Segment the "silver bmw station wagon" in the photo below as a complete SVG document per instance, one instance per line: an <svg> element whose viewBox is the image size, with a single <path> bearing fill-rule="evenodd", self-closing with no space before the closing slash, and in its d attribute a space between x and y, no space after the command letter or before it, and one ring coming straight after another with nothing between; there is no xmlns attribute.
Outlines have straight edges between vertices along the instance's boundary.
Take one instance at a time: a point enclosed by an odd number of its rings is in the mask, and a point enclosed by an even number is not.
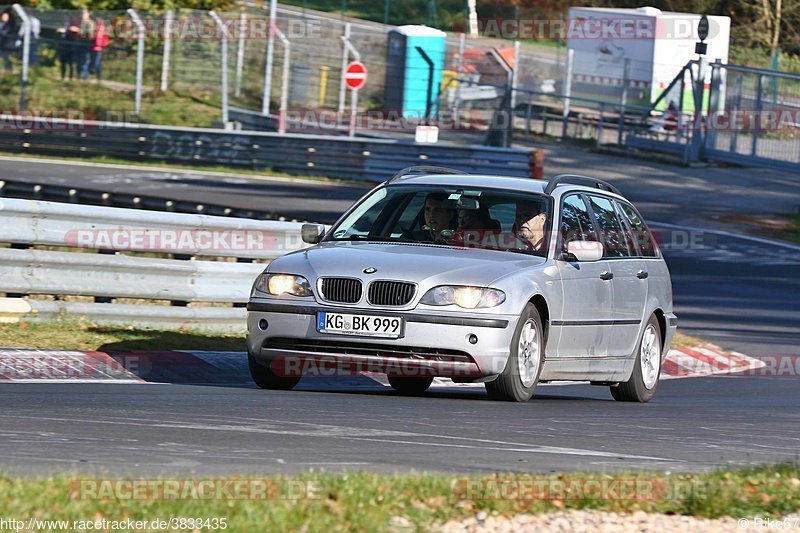
<svg viewBox="0 0 800 533"><path fill-rule="evenodd" d="M307 224L301 229L304 242L315 245L275 259L255 281L248 307L248 363L255 383L266 389L291 389L309 369L382 372L395 390L413 395L427 390L434 377L445 377L457 382L484 383L490 398L526 402L538 384L556 380L585 381L609 387L616 400L646 402L653 397L659 381L661 366L677 327L669 271L650 231L636 208L608 183L585 176L559 175L549 181L497 176L478 176L438 167L412 167L401 171L363 197L328 230L323 225Z"/></svg>

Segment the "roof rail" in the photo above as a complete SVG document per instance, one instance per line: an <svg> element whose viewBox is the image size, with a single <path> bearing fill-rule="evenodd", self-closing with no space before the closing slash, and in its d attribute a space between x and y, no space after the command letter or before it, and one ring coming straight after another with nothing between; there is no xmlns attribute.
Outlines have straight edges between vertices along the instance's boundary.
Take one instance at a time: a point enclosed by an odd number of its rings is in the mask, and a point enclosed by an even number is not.
<svg viewBox="0 0 800 533"><path fill-rule="evenodd" d="M386 183L390 183L405 176L412 174L423 174L427 173L432 174L442 174L465 175L469 173L445 167L431 166L412 166L403 169L394 174Z"/></svg>
<svg viewBox="0 0 800 533"><path fill-rule="evenodd" d="M561 174L550 179L545 189L545 194L551 194L558 186L568 184L579 185L607 191L622 196L622 194L617 188L605 181L595 178L584 176L569 174Z"/></svg>

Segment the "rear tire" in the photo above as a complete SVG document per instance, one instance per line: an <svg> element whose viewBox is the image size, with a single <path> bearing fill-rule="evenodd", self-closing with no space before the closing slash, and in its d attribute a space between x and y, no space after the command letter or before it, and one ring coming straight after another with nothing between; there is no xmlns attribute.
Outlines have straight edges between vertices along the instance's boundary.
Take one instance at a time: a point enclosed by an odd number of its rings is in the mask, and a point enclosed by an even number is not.
<svg viewBox="0 0 800 533"><path fill-rule="evenodd" d="M647 323L636 347L634 368L630 379L626 382L610 387L611 395L616 401L621 401L645 403L652 399L656 391L660 376L662 352L662 343L660 327L657 318L653 314Z"/></svg>
<svg viewBox="0 0 800 533"><path fill-rule="evenodd" d="M544 340L543 329L538 311L535 306L529 303L525 308L521 316L511 343L509 359L506 363L504 371L494 380L485 384L486 390L491 399L505 401L524 402L530 399L537 385L544 361Z"/></svg>
<svg viewBox="0 0 800 533"><path fill-rule="evenodd" d="M262 389L277 390L291 390L300 380L302 376L280 376L276 374L270 366L265 366L259 363L252 355L248 353L248 364L251 376L256 385Z"/></svg>
<svg viewBox="0 0 800 533"><path fill-rule="evenodd" d="M433 381L433 377L407 377L388 375L387 376L389 383L393 389L402 394L414 395L424 393L429 388Z"/></svg>

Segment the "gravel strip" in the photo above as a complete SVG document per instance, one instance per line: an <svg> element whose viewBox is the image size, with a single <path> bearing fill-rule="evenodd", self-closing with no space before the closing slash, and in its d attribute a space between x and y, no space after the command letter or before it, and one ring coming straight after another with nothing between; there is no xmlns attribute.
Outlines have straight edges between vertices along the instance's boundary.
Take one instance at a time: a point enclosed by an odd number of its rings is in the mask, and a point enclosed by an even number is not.
<svg viewBox="0 0 800 533"><path fill-rule="evenodd" d="M764 531L768 529L764 523L760 528L753 518L747 519L730 518L708 519L686 516L636 512L629 514L624 514L595 511L567 511L540 515L518 515L513 517L489 516L483 511L475 516L458 521L452 519L438 528L443 533L490 533L527 531L560 533L600 532L605 533L621 533L629 531L667 533L683 533L687 531L707 533L726 533L738 531ZM785 525L783 530L800 532L800 514L783 518Z"/></svg>

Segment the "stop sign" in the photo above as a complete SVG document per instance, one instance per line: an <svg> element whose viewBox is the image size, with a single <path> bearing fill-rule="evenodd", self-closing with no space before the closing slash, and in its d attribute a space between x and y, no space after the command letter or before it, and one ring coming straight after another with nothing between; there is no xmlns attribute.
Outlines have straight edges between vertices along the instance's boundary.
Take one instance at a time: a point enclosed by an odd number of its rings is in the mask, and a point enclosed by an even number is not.
<svg viewBox="0 0 800 533"><path fill-rule="evenodd" d="M365 83L367 78L367 74L365 65L357 60L348 64L344 75L345 81L348 87L353 90L359 90Z"/></svg>

